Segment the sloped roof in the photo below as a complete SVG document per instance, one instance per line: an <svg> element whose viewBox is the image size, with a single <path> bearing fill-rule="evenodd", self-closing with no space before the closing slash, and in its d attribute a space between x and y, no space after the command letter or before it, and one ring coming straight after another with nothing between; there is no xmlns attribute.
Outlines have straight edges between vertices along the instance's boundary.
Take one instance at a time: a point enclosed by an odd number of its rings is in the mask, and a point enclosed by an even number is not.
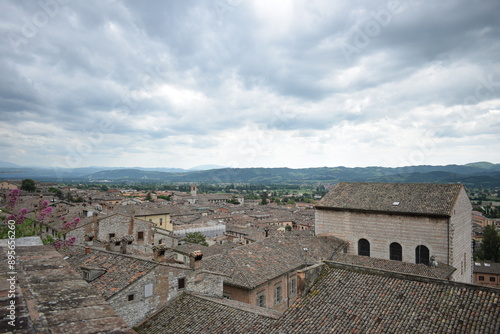
<svg viewBox="0 0 500 334"><path fill-rule="evenodd" d="M437 266L432 266L385 259L381 259L365 256L354 255L343 253L338 253L333 256L332 261L340 263L377 269L415 275L443 279L449 279L451 275L457 269L453 267L439 262Z"/></svg>
<svg viewBox="0 0 500 334"><path fill-rule="evenodd" d="M313 264L322 259L330 259L345 243L336 237L326 237L283 235L266 238L261 241L231 249L222 254L211 256L204 259L203 268L212 271L222 273L230 277L224 279L224 283L240 286L248 289L252 289L272 279L290 271L308 265Z"/></svg>
<svg viewBox="0 0 500 334"><path fill-rule="evenodd" d="M280 334L326 333L500 333L500 290L496 289L409 275L355 268L355 267L330 264L325 273L312 288L307 296L299 299L278 318L255 311L250 308L243 310L233 303L184 294L137 328L139 334L198 333L257 333Z"/></svg>
<svg viewBox="0 0 500 334"><path fill-rule="evenodd" d="M351 183L341 182L333 187L315 207L319 209L330 209L353 210L409 214L430 215L451 216L452 209L460 192L464 187L459 184L434 184L388 183Z"/></svg>
<svg viewBox="0 0 500 334"><path fill-rule="evenodd" d="M347 267L337 267L333 266L312 288L309 294L292 305L268 332L272 334L285 333L407 333L498 333L500 329L500 289L486 288L465 284L432 279L420 279L416 276L412 277L403 275L399 276L391 273L375 273L365 270L357 270Z"/></svg>
<svg viewBox="0 0 500 334"><path fill-rule="evenodd" d="M5 311L10 302L8 297L10 286L7 280L12 274L7 265L7 248L0 248L0 256L2 260L0 264L0 307L4 315L0 323L0 333L21 333L135 333L124 320L119 317L112 308L63 258L51 245L42 246L22 246L16 247L16 273L17 281L15 285L16 316L15 327L8 324L9 320Z"/></svg>
<svg viewBox="0 0 500 334"><path fill-rule="evenodd" d="M69 263L75 268L77 272L82 273L81 267L88 266L102 268L106 270L104 274L89 282L98 293L107 299L127 286L145 275L159 264L152 261L144 260L119 253L114 253L93 248L91 249L89 254L85 254L85 250L83 246L76 245L59 251L66 256Z"/></svg>
<svg viewBox="0 0 500 334"><path fill-rule="evenodd" d="M272 317L277 313L275 311L259 308L261 310L256 311L257 307L233 301L211 299L187 293L184 293L175 299L159 312L136 328L138 334L200 333L216 333L220 334L249 333L266 333L266 329L273 321Z"/></svg>

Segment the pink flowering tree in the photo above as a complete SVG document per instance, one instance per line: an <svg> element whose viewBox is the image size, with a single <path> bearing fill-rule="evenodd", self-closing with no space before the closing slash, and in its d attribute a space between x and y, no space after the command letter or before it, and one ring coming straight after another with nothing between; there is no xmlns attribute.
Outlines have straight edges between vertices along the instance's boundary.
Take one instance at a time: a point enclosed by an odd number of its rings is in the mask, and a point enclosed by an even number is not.
<svg viewBox="0 0 500 334"><path fill-rule="evenodd" d="M80 218L76 217L78 218L73 219L73 220L68 222L64 222L63 226L62 227L63 230L68 230L76 228L77 226L80 222Z"/></svg>
<svg viewBox="0 0 500 334"><path fill-rule="evenodd" d="M76 237L73 236L65 240L56 240L53 244L57 251L58 250L68 247L74 246L74 245L76 241Z"/></svg>
<svg viewBox="0 0 500 334"><path fill-rule="evenodd" d="M12 228L9 223L10 222L15 221L15 236L16 238L36 235L32 220L26 218L28 211L25 207L16 214L11 214L6 217L0 225L0 240L8 237L9 232Z"/></svg>
<svg viewBox="0 0 500 334"><path fill-rule="evenodd" d="M7 203L6 207L10 209L13 209L17 203L19 198L20 190L18 189L14 189L10 191L7 196Z"/></svg>

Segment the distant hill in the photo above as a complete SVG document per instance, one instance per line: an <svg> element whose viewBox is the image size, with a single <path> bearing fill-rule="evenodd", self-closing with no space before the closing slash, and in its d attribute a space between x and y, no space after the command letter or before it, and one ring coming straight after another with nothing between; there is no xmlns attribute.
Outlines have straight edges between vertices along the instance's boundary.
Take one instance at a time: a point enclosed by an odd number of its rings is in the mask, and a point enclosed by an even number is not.
<svg viewBox="0 0 500 334"><path fill-rule="evenodd" d="M0 179L16 179L31 178L41 181L70 182L97 182L106 180L112 182L164 182L233 183L249 183L258 184L281 183L334 183L342 181L359 182L389 182L440 183L460 183L473 187L500 187L500 164L494 164L487 162L478 162L464 165L455 165L437 166L427 165L390 168L392 167L328 167L295 169L289 168L219 168L215 165L198 166L201 170L187 170L175 168L120 168L90 167L70 169L58 168L22 168L0 167Z"/></svg>
<svg viewBox="0 0 500 334"><path fill-rule="evenodd" d="M228 168L223 166L217 165L199 165L201 166L196 166L189 169L189 171L195 171L206 170L219 169Z"/></svg>
<svg viewBox="0 0 500 334"><path fill-rule="evenodd" d="M302 169L280 168L224 168L201 171L189 171L181 173L150 172L136 169L112 170L104 171L87 176L89 180L109 180L120 181L145 180L161 182L188 182L211 183L252 183L256 184L273 183L311 183L326 182L333 183L342 181L361 182L402 182L425 183L462 183L470 186L487 187L495 187L500 186L500 164L480 165L417 166L413 166L397 168L375 167L359 167L355 168L339 167L306 168Z"/></svg>

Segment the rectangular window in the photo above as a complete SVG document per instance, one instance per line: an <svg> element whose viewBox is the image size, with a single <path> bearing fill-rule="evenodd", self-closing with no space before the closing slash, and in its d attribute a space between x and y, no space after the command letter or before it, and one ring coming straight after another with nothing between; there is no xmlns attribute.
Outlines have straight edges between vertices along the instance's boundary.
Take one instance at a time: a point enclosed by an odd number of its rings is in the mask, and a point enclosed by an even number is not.
<svg viewBox="0 0 500 334"><path fill-rule="evenodd" d="M478 277L479 281L484 281L484 276L480 276Z"/></svg>
<svg viewBox="0 0 500 334"><path fill-rule="evenodd" d="M159 221L160 226L162 226L163 220L163 218L160 218Z"/></svg>
<svg viewBox="0 0 500 334"><path fill-rule="evenodd" d="M109 240L110 240L115 237L115 233L109 233Z"/></svg>
<svg viewBox="0 0 500 334"><path fill-rule="evenodd" d="M151 283L146 285L145 286L145 298L149 297L153 295L153 284Z"/></svg>
<svg viewBox="0 0 500 334"><path fill-rule="evenodd" d="M90 274L89 272L85 270L84 272L83 270L83 276L84 280L89 281L90 279Z"/></svg>
<svg viewBox="0 0 500 334"><path fill-rule="evenodd" d="M293 278L291 278L290 283L290 295L293 296L297 293L297 281L295 277Z"/></svg>
<svg viewBox="0 0 500 334"><path fill-rule="evenodd" d="M256 298L256 305L260 307L266 307L265 292L263 291L259 293L258 294Z"/></svg>
<svg viewBox="0 0 500 334"><path fill-rule="evenodd" d="M185 287L185 278L179 278L178 281L178 289L184 289Z"/></svg>
<svg viewBox="0 0 500 334"><path fill-rule="evenodd" d="M496 281L495 277L490 277L489 280L491 282L495 282Z"/></svg>
<svg viewBox="0 0 500 334"><path fill-rule="evenodd" d="M138 240L144 240L144 232L138 232L137 237Z"/></svg>
<svg viewBox="0 0 500 334"><path fill-rule="evenodd" d="M129 294L131 295L128 295L127 299L128 297L128 301L133 301L134 299L134 294Z"/></svg>
<svg viewBox="0 0 500 334"><path fill-rule="evenodd" d="M275 285L275 304L278 304L282 302L282 289L281 285L277 285L276 287Z"/></svg>

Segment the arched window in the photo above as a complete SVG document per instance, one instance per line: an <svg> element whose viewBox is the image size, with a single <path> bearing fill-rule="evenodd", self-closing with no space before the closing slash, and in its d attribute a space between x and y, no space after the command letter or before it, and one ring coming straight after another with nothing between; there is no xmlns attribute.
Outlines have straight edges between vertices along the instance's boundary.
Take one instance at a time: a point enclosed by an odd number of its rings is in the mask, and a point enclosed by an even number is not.
<svg viewBox="0 0 500 334"><path fill-rule="evenodd" d="M364 239L360 239L358 242L358 255L365 256L370 256L370 244L368 240Z"/></svg>
<svg viewBox="0 0 500 334"><path fill-rule="evenodd" d="M390 244L390 259L393 260L402 261L402 246L398 243L395 242Z"/></svg>
<svg viewBox="0 0 500 334"><path fill-rule="evenodd" d="M420 245L416 247L415 252L415 256L416 262L417 264L421 263L427 265L431 264L430 263L430 254L429 250L426 246Z"/></svg>

